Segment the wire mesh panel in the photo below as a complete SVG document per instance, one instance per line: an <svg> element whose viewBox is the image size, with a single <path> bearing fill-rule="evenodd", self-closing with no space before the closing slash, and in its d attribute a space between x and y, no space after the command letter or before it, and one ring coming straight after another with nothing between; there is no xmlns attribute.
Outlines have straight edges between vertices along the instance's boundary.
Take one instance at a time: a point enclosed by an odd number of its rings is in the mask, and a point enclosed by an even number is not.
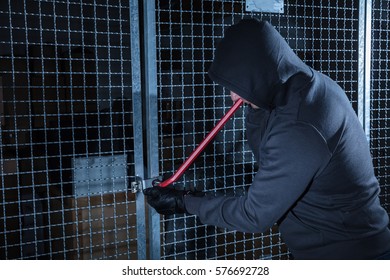
<svg viewBox="0 0 390 280"><path fill-rule="evenodd" d="M136 214L135 195L128 192L129 182L134 180L134 144L133 133L131 53L130 44L131 39L129 1L95 0L6 0L0 2L0 75L1 103L0 162L1 166L0 217L0 259L78 259L137 258Z"/></svg>
<svg viewBox="0 0 390 280"><path fill-rule="evenodd" d="M371 117L371 128L370 132L371 148L376 174L382 188L380 196L382 204L386 207L387 211L390 212L389 169L390 165L389 160L390 159L389 130L389 114L390 68L389 64L390 58L390 1L372 1L372 42L371 47L372 51L371 60Z"/></svg>
<svg viewBox="0 0 390 280"><path fill-rule="evenodd" d="M145 257L146 244L144 225L143 196L128 192L129 184L143 175L141 105L140 86L138 34L134 34L133 25L138 24L137 11L131 10L139 1L89 0L3 0L0 6L0 259L133 259ZM227 27L248 16L270 21L306 63L337 81L346 92L354 108L358 110L358 57L359 1L284 0L283 13L247 12L246 1L221 0L199 1L160 0L155 2L156 31L157 55L157 70L158 110L148 113L157 114L158 120L158 134L160 174L173 173L232 104L225 89L212 83L206 75L213 57L215 48ZM161 259L286 259L291 257L276 225L263 234L240 233L201 224L195 216L174 215L161 218ZM196 162L186 173L176 187L237 196L245 194L258 168L246 143L244 121L245 109L241 109ZM387 180L387 116L389 16L389 1L373 1L373 12L371 127L371 145L376 171L382 187L382 201L389 211Z"/></svg>
<svg viewBox="0 0 390 280"><path fill-rule="evenodd" d="M284 1L284 13L260 13L246 12L246 1L190 1L156 1L157 54L159 106L159 113L160 170L162 174L173 173L232 104L227 92L222 88L212 83L206 74L213 57L214 50L218 42L223 36L225 29L245 17L255 17L270 21L280 32L294 50L306 63L336 80L345 90L355 110L357 109L357 89L358 5L353 1ZM290 258L288 249L283 242L276 226L262 234L253 234L236 232L201 224L194 216L173 215L163 217L161 221L162 259L283 259ZM217 137L215 141L186 173L176 187L214 193L219 192L229 195L242 195L247 191L257 167L250 151L247 146L244 133L244 109L235 114L234 120L230 121Z"/></svg>

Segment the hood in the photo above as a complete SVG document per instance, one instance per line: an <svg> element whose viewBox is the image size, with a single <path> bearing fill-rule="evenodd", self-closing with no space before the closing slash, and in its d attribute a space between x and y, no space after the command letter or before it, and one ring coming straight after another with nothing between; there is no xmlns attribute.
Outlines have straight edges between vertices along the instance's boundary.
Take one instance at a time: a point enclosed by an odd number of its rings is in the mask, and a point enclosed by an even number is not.
<svg viewBox="0 0 390 280"><path fill-rule="evenodd" d="M208 75L215 83L219 84L236 93L243 98L261 108L267 109L277 106L275 103L275 96L282 91L285 84L292 76L302 73L312 76L311 69L294 53L287 43L274 27L265 21L260 21L256 19L243 19L237 24L233 25L226 30L225 35L216 48L214 60L209 69Z"/></svg>

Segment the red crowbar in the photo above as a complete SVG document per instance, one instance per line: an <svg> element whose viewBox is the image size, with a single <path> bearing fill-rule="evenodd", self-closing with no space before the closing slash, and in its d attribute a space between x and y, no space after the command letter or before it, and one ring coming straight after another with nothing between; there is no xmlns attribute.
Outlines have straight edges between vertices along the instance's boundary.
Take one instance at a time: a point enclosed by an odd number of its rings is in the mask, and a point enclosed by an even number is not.
<svg viewBox="0 0 390 280"><path fill-rule="evenodd" d="M156 182L152 184L156 186L165 187L173 183L178 180L195 160L205 148L213 139L226 123L238 109L243 103L243 99L239 99L229 110L221 119L203 140L195 150L191 154L187 159L171 177L166 180L162 182Z"/></svg>

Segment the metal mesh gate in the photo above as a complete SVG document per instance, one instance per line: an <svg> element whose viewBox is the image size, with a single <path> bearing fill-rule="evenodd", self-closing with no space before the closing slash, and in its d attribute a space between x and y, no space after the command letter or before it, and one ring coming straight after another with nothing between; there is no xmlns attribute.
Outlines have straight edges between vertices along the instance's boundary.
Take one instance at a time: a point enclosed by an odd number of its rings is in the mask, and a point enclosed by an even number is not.
<svg viewBox="0 0 390 280"><path fill-rule="evenodd" d="M376 174L382 188L381 197L382 204L390 213L389 170L389 114L390 66L389 67L390 55L390 1L378 1L372 1L372 42L371 47L372 51L371 60L371 97L370 112L371 128L370 132L371 148Z"/></svg>
<svg viewBox="0 0 390 280"><path fill-rule="evenodd" d="M283 13L248 12L245 0L187 0L125 1L103 0L4 0L0 5L0 259L142 259L146 257L168 259L287 259L291 256L276 227L263 234L240 233L203 225L193 216L178 215L161 217L150 211L148 228L143 195L129 191L132 182L174 172L232 104L226 91L209 80L207 73L216 46L227 27L245 17L256 17L270 21L306 63L336 80L345 91L364 124L368 121L372 152L376 170L382 189L381 200L389 211L387 135L389 36L389 1L343 1L285 0ZM176 186L212 192L240 195L247 191L257 167L245 141L244 128L244 109L240 109ZM370 97L362 96L360 72L368 66L362 63L360 37L363 29L370 33L372 23ZM361 116L366 98L370 99L370 114ZM372 22L365 22L372 11ZM144 173L144 154L148 156ZM150 234L147 242L146 227ZM138 4L144 8L139 13Z"/></svg>
<svg viewBox="0 0 390 280"><path fill-rule="evenodd" d="M137 258L136 196L128 191L129 182L134 180L135 168L133 136L132 85L131 33L129 2L92 0L84 1L8 0L0 3L0 67L1 109L0 156L1 160L0 227L0 259L80 259Z"/></svg>
<svg viewBox="0 0 390 280"><path fill-rule="evenodd" d="M246 12L246 1L156 1L157 40L157 79L159 98L159 116L160 170L163 175L175 171L232 103L227 92L212 83L207 76L208 67L212 60L215 47L227 27L248 16L270 21L286 39L290 45L306 63L336 80L345 90L355 109L357 111L358 89L357 65L359 5L349 1L285 1L284 13L279 14ZM278 232L276 227L263 234L249 234L230 231L200 224L196 217L177 215L164 218L161 222L162 259L280 259L290 258L289 253ZM183 177L176 187L194 188L200 191L215 192L219 191L236 195L244 193L251 182L256 167L250 151L246 145L243 128L244 114L240 110L233 119L217 137L214 143Z"/></svg>

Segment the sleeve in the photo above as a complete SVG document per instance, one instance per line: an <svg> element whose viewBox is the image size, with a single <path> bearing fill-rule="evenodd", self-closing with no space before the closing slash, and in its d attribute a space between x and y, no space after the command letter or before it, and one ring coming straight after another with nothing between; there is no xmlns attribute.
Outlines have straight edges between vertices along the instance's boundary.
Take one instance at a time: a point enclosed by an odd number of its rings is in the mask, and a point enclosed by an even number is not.
<svg viewBox="0 0 390 280"><path fill-rule="evenodd" d="M329 160L331 155L325 140L315 128L303 123L295 123L290 125L286 124L272 131L268 136L265 146L261 149L262 155L261 165L246 195L239 197L220 196L186 197L185 202L186 208L189 213L197 215L204 224L213 225L223 228L245 232L263 232L267 230L283 216L297 201L304 193L320 170Z"/></svg>

